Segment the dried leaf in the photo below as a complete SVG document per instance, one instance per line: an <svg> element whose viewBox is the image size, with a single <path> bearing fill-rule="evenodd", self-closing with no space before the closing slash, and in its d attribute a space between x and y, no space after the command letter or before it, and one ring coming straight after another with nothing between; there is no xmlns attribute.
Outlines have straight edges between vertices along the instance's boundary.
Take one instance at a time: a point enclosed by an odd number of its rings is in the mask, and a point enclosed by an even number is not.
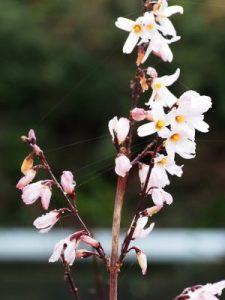
<svg viewBox="0 0 225 300"><path fill-rule="evenodd" d="M21 172L25 175L32 169L33 165L33 155L31 154L29 154L24 160L21 166Z"/></svg>

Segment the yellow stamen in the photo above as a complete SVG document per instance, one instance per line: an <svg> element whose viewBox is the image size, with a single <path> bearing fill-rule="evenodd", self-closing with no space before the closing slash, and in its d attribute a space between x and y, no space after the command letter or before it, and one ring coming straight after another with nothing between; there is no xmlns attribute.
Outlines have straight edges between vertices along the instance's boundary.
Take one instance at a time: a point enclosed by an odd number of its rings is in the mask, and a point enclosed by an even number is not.
<svg viewBox="0 0 225 300"><path fill-rule="evenodd" d="M168 163L168 159L165 157L157 163L160 163L158 164L166 165Z"/></svg>
<svg viewBox="0 0 225 300"><path fill-rule="evenodd" d="M181 138L180 134L178 133L174 133L176 134L173 134L170 138L171 141L175 142L180 140Z"/></svg>
<svg viewBox="0 0 225 300"><path fill-rule="evenodd" d="M165 122L162 120L158 120L155 126L156 128L156 129L160 130L161 129L165 126Z"/></svg>
<svg viewBox="0 0 225 300"><path fill-rule="evenodd" d="M137 24L133 26L133 29L135 33L140 33L142 30L142 26L138 24Z"/></svg>
<svg viewBox="0 0 225 300"><path fill-rule="evenodd" d="M159 89L163 86L162 85L161 83L158 83L154 85L153 88L158 89Z"/></svg>
<svg viewBox="0 0 225 300"><path fill-rule="evenodd" d="M145 27L147 27L147 29L151 31L152 29L153 31L154 25L153 24L149 24Z"/></svg>
<svg viewBox="0 0 225 300"><path fill-rule="evenodd" d="M183 123L185 120L184 116L180 115L177 115L179 116L175 116L177 117L175 118L177 123Z"/></svg>

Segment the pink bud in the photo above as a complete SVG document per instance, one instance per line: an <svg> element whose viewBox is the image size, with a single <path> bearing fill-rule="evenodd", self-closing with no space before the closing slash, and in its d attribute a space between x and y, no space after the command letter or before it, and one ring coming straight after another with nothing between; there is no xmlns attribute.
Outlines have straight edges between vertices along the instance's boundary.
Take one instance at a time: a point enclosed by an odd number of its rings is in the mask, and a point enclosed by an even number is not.
<svg viewBox="0 0 225 300"><path fill-rule="evenodd" d="M33 224L36 228L40 230L39 232L42 233L47 233L54 225L59 219L59 212L56 210L54 210L40 217L36 218Z"/></svg>
<svg viewBox="0 0 225 300"><path fill-rule="evenodd" d="M136 254L137 259L140 267L142 271L142 274L145 275L147 271L147 258L144 252L140 251L137 251Z"/></svg>
<svg viewBox="0 0 225 300"><path fill-rule="evenodd" d="M28 133L28 138L30 143L31 142L33 144L37 143L36 142L36 137L35 133L33 129L30 129Z"/></svg>
<svg viewBox="0 0 225 300"><path fill-rule="evenodd" d="M138 107L134 108L131 112L131 116L133 119L133 120L137 121L141 121L145 119L146 117L146 113L144 109L140 108L136 108Z"/></svg>
<svg viewBox="0 0 225 300"><path fill-rule="evenodd" d="M65 192L70 195L73 195L75 186L76 184L73 178L73 174L69 171L63 171L63 173L61 177L61 184L63 188L64 192Z"/></svg>
<svg viewBox="0 0 225 300"><path fill-rule="evenodd" d="M132 166L128 157L122 154L120 154L115 160L115 170L116 174L122 177L125 177L131 168Z"/></svg>
<svg viewBox="0 0 225 300"><path fill-rule="evenodd" d="M16 186L18 189L22 189L26 186L31 182L32 182L36 175L36 171L32 169L29 171L28 171L26 175L19 180Z"/></svg>
<svg viewBox="0 0 225 300"><path fill-rule="evenodd" d="M95 248L99 248L100 243L96 240L87 235L82 235L80 238L80 240L92 247Z"/></svg>

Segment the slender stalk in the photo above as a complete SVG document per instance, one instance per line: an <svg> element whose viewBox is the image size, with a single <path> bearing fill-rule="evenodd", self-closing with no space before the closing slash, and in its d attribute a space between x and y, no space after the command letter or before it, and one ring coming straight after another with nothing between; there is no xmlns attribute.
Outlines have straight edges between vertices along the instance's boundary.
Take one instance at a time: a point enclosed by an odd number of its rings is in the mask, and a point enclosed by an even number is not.
<svg viewBox="0 0 225 300"><path fill-rule="evenodd" d="M110 269L109 267L110 275L110 280L109 285L110 289L109 294L109 300L117 300L117 293L118 277L118 273L120 269L120 267L117 263L118 257L118 249L120 230L121 219L121 215L123 203L124 196L126 188L127 181L127 177L118 177L116 194L115 199L112 230L112 248L110 264Z"/></svg>
<svg viewBox="0 0 225 300"><path fill-rule="evenodd" d="M68 284L69 285L71 290L73 294L75 299L77 300L81 300L81 298L80 298L78 289L74 282L70 273L70 268L68 264L66 262L64 258L64 255L62 255L63 266L64 270L64 279Z"/></svg>

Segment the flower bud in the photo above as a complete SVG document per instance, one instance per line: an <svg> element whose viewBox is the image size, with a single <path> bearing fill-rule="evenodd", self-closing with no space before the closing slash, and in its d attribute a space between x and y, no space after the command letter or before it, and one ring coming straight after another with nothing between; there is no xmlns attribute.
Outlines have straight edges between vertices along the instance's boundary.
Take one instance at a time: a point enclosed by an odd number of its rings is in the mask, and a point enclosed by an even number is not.
<svg viewBox="0 0 225 300"><path fill-rule="evenodd" d="M145 119L146 117L146 113L144 109L140 108L136 108L138 107L134 108L131 112L131 116L133 119L133 120L137 121L141 121Z"/></svg>
<svg viewBox="0 0 225 300"><path fill-rule="evenodd" d="M120 118L119 121L117 117L115 117L109 121L108 125L110 133L113 139L114 142L116 138L120 146L126 139L130 129L130 123L128 119L126 118Z"/></svg>
<svg viewBox="0 0 225 300"><path fill-rule="evenodd" d="M115 160L115 170L116 174L122 177L125 177L131 168L132 166L128 157L122 154L118 156L117 157Z"/></svg>
<svg viewBox="0 0 225 300"><path fill-rule="evenodd" d="M147 258L144 252L140 250L138 251L136 251L136 256L140 267L142 271L142 274L145 275L147 271Z"/></svg>
<svg viewBox="0 0 225 300"><path fill-rule="evenodd" d="M80 240L87 244L88 245L94 248L99 248L100 244L97 240L94 239L87 235L81 235Z"/></svg>
<svg viewBox="0 0 225 300"><path fill-rule="evenodd" d="M73 174L69 171L63 171L63 173L61 177L61 184L65 193L67 193L69 195L73 195L75 186L76 184L73 178Z"/></svg>

